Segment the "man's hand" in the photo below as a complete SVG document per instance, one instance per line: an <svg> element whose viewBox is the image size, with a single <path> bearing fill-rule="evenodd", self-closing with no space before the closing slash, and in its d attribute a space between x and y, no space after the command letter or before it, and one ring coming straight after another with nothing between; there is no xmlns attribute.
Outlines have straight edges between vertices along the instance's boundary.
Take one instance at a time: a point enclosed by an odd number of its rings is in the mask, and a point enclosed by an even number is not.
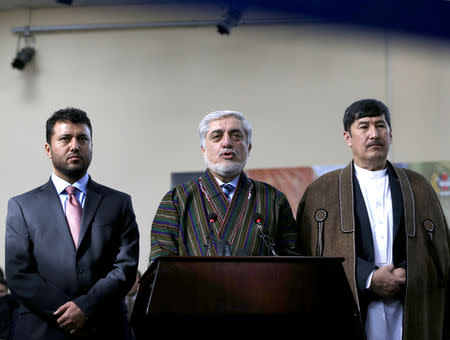
<svg viewBox="0 0 450 340"><path fill-rule="evenodd" d="M60 327L64 330L72 334L82 329L85 325L87 321L87 318L83 311L71 300L58 308L53 314L58 317L57 322Z"/></svg>
<svg viewBox="0 0 450 340"><path fill-rule="evenodd" d="M395 268L392 272L394 276L395 276L400 279L405 280L406 283L406 270L403 268Z"/></svg>
<svg viewBox="0 0 450 340"><path fill-rule="evenodd" d="M380 297L385 298L393 298L397 296L400 292L403 286L406 282L406 270L403 268L395 268L391 263L390 265L384 266L380 268L375 271L372 277L371 284L369 288L373 293Z"/></svg>

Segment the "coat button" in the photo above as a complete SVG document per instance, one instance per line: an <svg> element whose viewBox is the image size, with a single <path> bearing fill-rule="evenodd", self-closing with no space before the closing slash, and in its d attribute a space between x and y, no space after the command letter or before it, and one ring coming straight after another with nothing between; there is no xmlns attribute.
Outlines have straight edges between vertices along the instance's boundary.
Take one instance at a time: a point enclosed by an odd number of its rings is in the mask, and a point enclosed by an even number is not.
<svg viewBox="0 0 450 340"><path fill-rule="evenodd" d="M327 215L327 211L323 209L318 209L320 210L317 210L315 214L315 218L317 222L322 222L326 219Z"/></svg>

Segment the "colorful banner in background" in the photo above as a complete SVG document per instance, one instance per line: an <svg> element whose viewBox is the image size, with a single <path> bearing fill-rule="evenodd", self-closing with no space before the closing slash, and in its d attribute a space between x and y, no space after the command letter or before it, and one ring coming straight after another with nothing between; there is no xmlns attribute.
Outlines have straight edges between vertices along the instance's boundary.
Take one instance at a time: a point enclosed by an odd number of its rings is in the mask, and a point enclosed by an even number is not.
<svg viewBox="0 0 450 340"><path fill-rule="evenodd" d="M333 170L343 168L346 164L340 165L330 165L324 166L302 167L276 168L258 169L249 169L245 171L250 178L269 183L285 194L291 206L294 216L296 215L298 204L305 190L309 184L322 175ZM439 198L448 222L450 217L450 181L449 177L450 171L450 161L441 161L439 162L425 162L403 163L396 163L397 166L413 170L423 175L431 184ZM172 187L182 183L192 178L198 178L202 172L192 172L190 173L172 173Z"/></svg>
<svg viewBox="0 0 450 340"><path fill-rule="evenodd" d="M340 165L304 167L284 168L260 169L254 169L246 170L247 175L253 179L266 182L272 185L285 194L291 206L294 216L296 215L298 204L307 186L313 181L322 175L333 170L343 168L346 164ZM431 184L439 198L448 222L450 215L450 181L449 177L450 171L450 161L441 161L439 162L396 163L397 166L413 170L423 175Z"/></svg>

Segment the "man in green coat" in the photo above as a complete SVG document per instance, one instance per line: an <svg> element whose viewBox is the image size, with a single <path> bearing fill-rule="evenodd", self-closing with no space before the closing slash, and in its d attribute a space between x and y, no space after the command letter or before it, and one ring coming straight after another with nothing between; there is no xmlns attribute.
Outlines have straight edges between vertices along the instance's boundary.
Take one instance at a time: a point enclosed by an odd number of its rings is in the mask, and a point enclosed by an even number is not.
<svg viewBox="0 0 450 340"><path fill-rule="evenodd" d="M449 339L449 274L450 270L449 231L441 205L433 189L423 176L410 170L396 167L387 160L392 137L390 114L388 108L378 100L364 99L351 104L344 113L344 136L346 143L352 150L353 160L347 167L323 175L308 187L299 204L297 219L300 231L298 240L306 255L344 257L344 269L360 310L368 340L426 340Z"/></svg>
<svg viewBox="0 0 450 340"><path fill-rule="evenodd" d="M175 187L164 196L154 218L151 233L151 250L150 263L160 256L176 255L191 256L242 255L276 255L291 254L295 247L297 233L296 224L289 204L284 194L268 184L253 180L247 177L243 170L251 148L251 127L240 112L223 110L210 113L200 122L199 129L201 149L207 169L199 178Z"/></svg>

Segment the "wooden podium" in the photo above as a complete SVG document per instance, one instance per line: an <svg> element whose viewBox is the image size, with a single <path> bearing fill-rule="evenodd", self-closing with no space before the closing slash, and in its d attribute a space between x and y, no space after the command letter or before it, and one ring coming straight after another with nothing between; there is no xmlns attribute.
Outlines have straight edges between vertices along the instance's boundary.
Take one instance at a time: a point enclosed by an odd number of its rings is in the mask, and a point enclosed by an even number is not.
<svg viewBox="0 0 450 340"><path fill-rule="evenodd" d="M272 336L294 336L298 339L365 339L357 307L342 266L343 258L303 257L162 257L157 259L142 277L131 320L133 330L138 340L149 339L157 334L174 338L181 336L197 336L242 337L246 334L253 336L260 336L266 339Z"/></svg>

